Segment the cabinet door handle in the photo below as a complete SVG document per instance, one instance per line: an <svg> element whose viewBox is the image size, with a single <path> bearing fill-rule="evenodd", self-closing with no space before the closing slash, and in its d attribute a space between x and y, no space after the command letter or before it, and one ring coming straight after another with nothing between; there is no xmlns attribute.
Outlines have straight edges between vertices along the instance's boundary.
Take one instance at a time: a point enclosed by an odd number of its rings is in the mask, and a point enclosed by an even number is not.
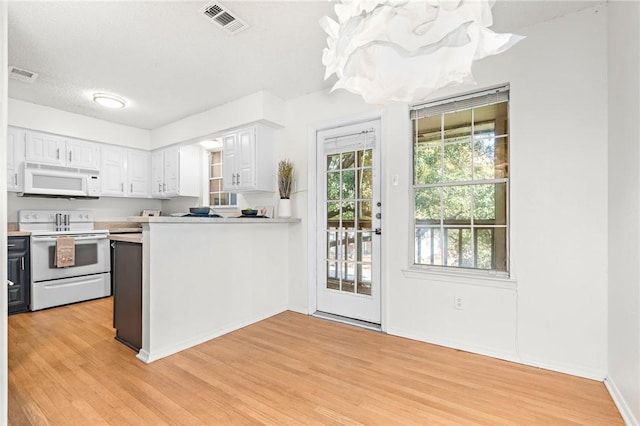
<svg viewBox="0 0 640 426"><path fill-rule="evenodd" d="M124 183L121 183L121 192L124 192Z"/></svg>
<svg viewBox="0 0 640 426"><path fill-rule="evenodd" d="M24 272L25 268L25 260L24 256L22 257L21 258L21 270L23 270Z"/></svg>
<svg viewBox="0 0 640 426"><path fill-rule="evenodd" d="M11 248L9 247L14 247L17 245L15 244L8 244L7 247Z"/></svg>
<svg viewBox="0 0 640 426"><path fill-rule="evenodd" d="M56 158L59 159L60 159L60 150L61 149L57 148L56 153Z"/></svg>
<svg viewBox="0 0 640 426"><path fill-rule="evenodd" d="M18 176L16 172L14 175L15 186L16 185L17 187L18 183Z"/></svg>
<svg viewBox="0 0 640 426"><path fill-rule="evenodd" d="M7 280L8 285L11 286L15 285L15 283L13 281L9 280Z"/></svg>
<svg viewBox="0 0 640 426"><path fill-rule="evenodd" d="M158 187L159 185L158 192L162 192L162 184L161 185L159 182Z"/></svg>
<svg viewBox="0 0 640 426"><path fill-rule="evenodd" d="M166 183L163 183L163 192L166 192Z"/></svg>
<svg viewBox="0 0 640 426"><path fill-rule="evenodd" d="M72 162L72 151L69 151L69 162Z"/></svg>

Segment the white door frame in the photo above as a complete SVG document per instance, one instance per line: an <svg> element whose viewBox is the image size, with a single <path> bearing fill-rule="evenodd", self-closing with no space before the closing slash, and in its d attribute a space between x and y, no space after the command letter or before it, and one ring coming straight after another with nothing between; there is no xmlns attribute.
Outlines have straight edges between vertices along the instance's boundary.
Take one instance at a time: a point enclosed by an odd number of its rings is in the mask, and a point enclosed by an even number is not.
<svg viewBox="0 0 640 426"><path fill-rule="evenodd" d="M308 228L307 237L307 270L308 314L313 314L317 309L317 297L316 293L317 275L317 245L315 240L317 219L317 132L333 128L356 124L367 121L380 120L380 143L377 149L381 150L379 169L380 177L380 191L383 213L381 222L382 232L380 239L381 248L380 253L380 294L381 298L380 309L382 331L386 331L386 302L387 298L386 283L386 249L385 239L386 220L385 216L386 184L384 167L385 133L385 117L384 110L380 109L368 112L324 121L310 124L308 130L308 158L307 162L308 172L307 224Z"/></svg>
<svg viewBox="0 0 640 426"><path fill-rule="evenodd" d="M7 298L7 268L6 264L7 254L7 190L6 155L2 155L6 162L0 169L0 208L5 213L0 216L0 256L3 260L0 266L0 275L2 279L0 287L0 424L7 424L8 420L8 368L7 353L8 347L7 326L8 320L7 315L8 311ZM1 0L0 5L0 152L6 153L7 124L8 108L8 78L7 73L8 67L7 36L8 2Z"/></svg>

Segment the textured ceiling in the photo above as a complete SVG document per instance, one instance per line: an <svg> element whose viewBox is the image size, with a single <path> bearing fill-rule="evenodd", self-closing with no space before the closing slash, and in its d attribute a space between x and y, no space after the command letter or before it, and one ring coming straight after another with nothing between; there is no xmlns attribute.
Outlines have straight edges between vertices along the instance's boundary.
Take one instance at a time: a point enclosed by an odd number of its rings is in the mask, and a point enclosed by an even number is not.
<svg viewBox="0 0 640 426"><path fill-rule="evenodd" d="M317 22L322 15L333 15L333 3L325 1L227 1L221 2L251 27L235 35L229 34L196 13L208 1L145 1L43 1L9 2L9 65L39 73L39 78L30 84L9 79L9 97L139 128L152 129L261 90L266 90L284 99L330 88L334 80L325 81L321 57L326 38ZM494 7L494 31L511 31L595 4L600 1L499 0ZM90 96L96 90L117 94L128 100L128 108L120 110L107 110L93 103Z"/></svg>

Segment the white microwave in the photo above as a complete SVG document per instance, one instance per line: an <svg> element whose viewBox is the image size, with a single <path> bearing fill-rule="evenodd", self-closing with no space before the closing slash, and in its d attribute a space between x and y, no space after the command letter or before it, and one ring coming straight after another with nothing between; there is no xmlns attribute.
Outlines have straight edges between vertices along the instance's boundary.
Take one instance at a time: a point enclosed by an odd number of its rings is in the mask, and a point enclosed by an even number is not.
<svg viewBox="0 0 640 426"><path fill-rule="evenodd" d="M80 197L87 198L96 198L100 196L100 179L99 172L95 171L68 167L28 162L24 162L24 191L19 195L26 196L33 195L40 196L63 197L76 198Z"/></svg>

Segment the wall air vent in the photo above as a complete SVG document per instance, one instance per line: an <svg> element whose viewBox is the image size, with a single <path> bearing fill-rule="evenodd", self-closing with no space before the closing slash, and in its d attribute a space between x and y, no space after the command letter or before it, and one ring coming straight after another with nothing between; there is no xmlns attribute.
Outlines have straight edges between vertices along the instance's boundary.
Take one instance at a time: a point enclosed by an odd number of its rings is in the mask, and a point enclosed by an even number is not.
<svg viewBox="0 0 640 426"><path fill-rule="evenodd" d="M214 22L228 32L234 34L239 32L249 27L247 23L237 17L234 13L217 1L206 3L206 5L198 11L198 12L211 22Z"/></svg>
<svg viewBox="0 0 640 426"><path fill-rule="evenodd" d="M30 71L18 68L13 66L9 66L8 76L13 79L29 83L31 83L37 78L38 74Z"/></svg>

